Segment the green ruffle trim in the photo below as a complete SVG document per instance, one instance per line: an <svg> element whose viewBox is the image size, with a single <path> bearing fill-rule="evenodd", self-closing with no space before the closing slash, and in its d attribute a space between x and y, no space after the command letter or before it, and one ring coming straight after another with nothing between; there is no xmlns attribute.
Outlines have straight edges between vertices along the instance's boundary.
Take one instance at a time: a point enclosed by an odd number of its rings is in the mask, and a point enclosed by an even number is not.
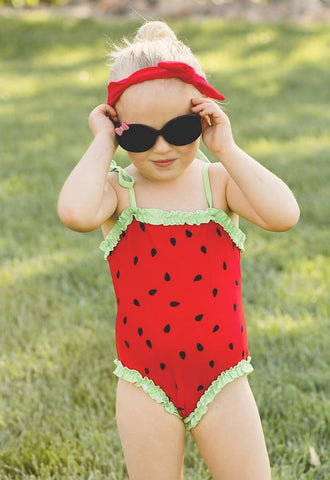
<svg viewBox="0 0 330 480"><path fill-rule="evenodd" d="M181 419L181 417L173 403L169 399L165 393L160 387L155 385L153 381L147 377L143 377L138 371L124 367L119 360L115 360L116 368L113 373L120 378L134 384L139 387L140 387L154 400L158 403L163 405L166 411L177 416Z"/></svg>
<svg viewBox="0 0 330 480"><path fill-rule="evenodd" d="M223 372L217 378L204 393L199 400L195 409L190 415L183 420L186 426L187 430L191 430L193 428L197 426L202 417L206 414L208 410L208 406L215 398L218 393L229 383L236 379L252 372L253 368L250 362L252 358L248 357L248 359L240 361L238 364Z"/></svg>
<svg viewBox="0 0 330 480"><path fill-rule="evenodd" d="M116 367L114 374L120 378L134 384L142 389L154 400L158 403L163 405L166 411L180 418L184 423L188 431L196 427L201 419L208 412L208 406L215 398L220 391L228 384L236 379L252 372L253 368L250 362L252 358L248 357L248 359L240 361L238 364L223 372L217 378L204 393L199 400L195 409L188 417L182 418L175 406L169 399L163 390L147 377L143 377L138 371L124 367L119 360L115 360Z"/></svg>
<svg viewBox="0 0 330 480"><path fill-rule="evenodd" d="M190 212L182 211L168 211L157 209L136 209L128 208L123 211L107 236L100 244L100 248L104 253L105 260L110 252L116 247L120 240L120 236L127 228L134 218L140 222L155 225L163 225L167 226L174 225L198 225L212 221L218 223L229 235L240 250L244 251L245 234L235 225L227 214L222 210L211 208L204 210Z"/></svg>

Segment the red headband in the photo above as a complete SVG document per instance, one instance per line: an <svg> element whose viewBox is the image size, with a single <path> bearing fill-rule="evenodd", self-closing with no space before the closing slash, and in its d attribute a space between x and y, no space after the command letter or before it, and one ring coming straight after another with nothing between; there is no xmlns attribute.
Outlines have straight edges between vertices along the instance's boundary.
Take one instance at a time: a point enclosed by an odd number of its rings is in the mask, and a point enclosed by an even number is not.
<svg viewBox="0 0 330 480"><path fill-rule="evenodd" d="M220 100L224 100L225 96L220 93L207 82L204 77L196 73L194 69L186 63L180 62L163 61L158 63L157 66L144 68L135 72L129 76L117 82L110 82L108 85L108 96L107 103L113 106L127 88L135 84L155 79L174 78L178 78L192 85L203 94L208 97Z"/></svg>

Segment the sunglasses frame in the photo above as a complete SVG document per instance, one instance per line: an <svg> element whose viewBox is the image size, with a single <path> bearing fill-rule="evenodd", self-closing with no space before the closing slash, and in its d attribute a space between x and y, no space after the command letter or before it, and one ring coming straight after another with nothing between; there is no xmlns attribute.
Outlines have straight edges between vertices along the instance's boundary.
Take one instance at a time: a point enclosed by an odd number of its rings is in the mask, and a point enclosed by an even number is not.
<svg viewBox="0 0 330 480"><path fill-rule="evenodd" d="M185 114L173 118L166 123L162 128L158 130L145 124L133 123L128 124L124 122L129 128L124 128L119 136L116 132L116 137L119 145L124 149L131 152L136 153L144 152L153 147L156 142L158 137L162 136L169 144L177 146L183 146L194 142L202 134L202 120L200 116L196 114ZM190 126L195 130L190 139L189 137L187 142L177 139L179 138L173 138L172 132L167 133L168 128L173 128L173 122L179 122L185 118L190 121ZM143 130L145 135L149 135L149 141L145 138L145 144L141 146L137 145L128 145L125 141L132 132L134 128L141 132L136 134L138 139L143 140ZM116 128L120 128L121 122L113 122ZM198 124L194 119L192 122L192 118L198 120Z"/></svg>

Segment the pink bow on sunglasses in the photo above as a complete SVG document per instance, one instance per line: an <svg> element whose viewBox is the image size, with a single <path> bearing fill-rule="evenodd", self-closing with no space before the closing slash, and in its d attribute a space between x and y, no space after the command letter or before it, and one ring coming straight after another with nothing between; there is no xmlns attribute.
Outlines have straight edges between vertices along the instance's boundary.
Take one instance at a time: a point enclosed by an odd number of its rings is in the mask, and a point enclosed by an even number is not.
<svg viewBox="0 0 330 480"><path fill-rule="evenodd" d="M115 128L115 132L118 136L122 136L123 132L127 130L129 130L129 126L126 122L122 122L120 126Z"/></svg>

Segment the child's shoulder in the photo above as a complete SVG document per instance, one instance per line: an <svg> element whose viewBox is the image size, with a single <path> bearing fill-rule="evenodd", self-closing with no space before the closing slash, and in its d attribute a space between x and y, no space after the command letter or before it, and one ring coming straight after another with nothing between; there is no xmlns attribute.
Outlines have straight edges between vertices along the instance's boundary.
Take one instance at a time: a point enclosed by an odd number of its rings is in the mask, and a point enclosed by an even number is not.
<svg viewBox="0 0 330 480"><path fill-rule="evenodd" d="M219 187L219 185L223 185L227 183L229 176L228 172L224 166L219 162L213 162L215 163L210 163L209 168L209 176L212 187L214 184L214 187Z"/></svg>
<svg viewBox="0 0 330 480"><path fill-rule="evenodd" d="M219 162L215 162L210 164L209 169L209 177L212 195L214 207L222 210L229 214L229 209L227 201L226 192L227 184L229 175L225 167Z"/></svg>

